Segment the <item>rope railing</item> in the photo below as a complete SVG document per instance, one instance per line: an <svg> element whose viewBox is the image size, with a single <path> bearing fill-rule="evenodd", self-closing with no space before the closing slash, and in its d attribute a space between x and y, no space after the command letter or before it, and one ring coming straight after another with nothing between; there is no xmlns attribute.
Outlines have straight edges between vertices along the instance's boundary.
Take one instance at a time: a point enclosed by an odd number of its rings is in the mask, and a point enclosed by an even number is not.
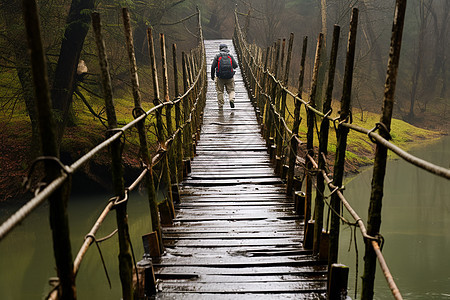
<svg viewBox="0 0 450 300"><path fill-rule="evenodd" d="M96 240L95 235L108 215L113 210L121 210L126 214L126 203L129 199L130 192L143 182L147 185L151 210L152 230L156 233L157 255L162 253L163 248L161 238L159 214L162 217L167 212L159 211L158 207L169 206L169 218L174 218L174 213L170 209L173 204L172 191L173 185L169 184L171 179L183 177L194 154L188 147L183 151L182 145L192 145L196 143L206 98L207 80L205 50L202 31L200 10L179 22L198 16L198 46L189 54L183 53L183 75L184 92L179 96L178 81L174 82L176 97L173 101L165 97L166 101L160 101L159 93L155 96L154 107L146 111L141 108L136 65L128 10L124 8L123 15L125 32L127 39L130 62L130 69L136 108L133 111L134 120L121 127L114 127L107 131L107 138L69 166L63 165L57 157L44 157L37 160L46 163L50 161L60 169L60 175L40 188L34 197L5 221L0 227L0 242L35 209L69 181L74 173L79 170L82 166L93 159L95 155L109 147L113 152L115 145L119 146L120 157L123 148L120 144L126 142L121 140L125 132L129 132L137 128L141 137L141 152L148 152L147 139L143 124L150 119L156 117L157 134L161 134L160 129L167 131L167 139L160 141L160 149L151 157L141 153L142 166L143 170L128 188L123 189L122 195L118 194L110 199L86 237L73 263L73 279L77 274L83 259L91 244ZM53 299L67 298L65 287L67 283L63 279L53 280L54 288L47 298ZM165 186L167 190L162 193L168 196L163 202L157 201L152 177L154 167L160 174L158 180L158 186ZM162 124L161 112L165 108L167 118L171 118L170 111L172 107L176 107L176 129L172 130L170 123ZM103 45L100 29L100 15L93 13L93 26L96 37ZM129 277L128 282L122 281L122 291L127 290L127 294L122 297L128 299L133 289L131 283L131 273L126 273ZM156 68L156 61L152 57L153 67L154 91L158 90ZM128 227L127 223L122 224L118 223L119 241L122 228ZM167 73L164 73L164 89L168 91ZM27 180L28 186L32 181L32 170L30 170ZM173 45L173 58L176 65L176 45ZM128 244L123 244L132 249L129 237L124 236ZM161 47L165 49L164 38L161 34ZM106 68L101 64L102 71L109 76ZM149 45L154 41L150 30ZM108 109L114 113L115 109L106 103ZM106 61L106 57L101 58L102 54L99 47L99 58ZM169 163L175 165L175 172L169 167ZM186 160L178 160L178 156L184 157ZM174 71L177 75L178 71L174 65ZM74 281L67 284L74 286Z"/></svg>
<svg viewBox="0 0 450 300"><path fill-rule="evenodd" d="M312 113L322 119L320 135L324 127L328 127L331 121L336 131L353 131L366 135L368 139L378 147L385 147L406 161L437 176L450 179L450 170L421 159L412 155L390 142L389 129L380 122L371 130L360 127L351 123L351 114L332 117L330 108L323 109L324 113L315 106L314 95L310 95L308 102L301 97L303 79L299 84L298 94L290 91L284 81L278 79L273 67L278 65L278 54L280 50L280 43L275 43L265 51L255 45L248 45L239 23L238 15L243 15L235 11L235 32L233 38L239 59L245 83L255 107L271 156L276 166L276 172L284 179L287 174L277 171L280 165L289 157L288 178L288 194L292 193L292 178L298 154L298 145L304 144L297 134L300 121L299 112L302 104L308 113ZM324 182L330 190L332 198L330 210L341 217L339 206L336 201L340 202L350 214L354 220L354 224L359 227L363 238L375 254L393 295L394 299L403 299L395 283L383 256L380 250L379 232L369 233L363 221L345 198L340 188L342 184L336 184L336 173L331 180L325 167L326 155L321 149L318 156L319 163L314 160L314 152L312 143L307 142L305 155L306 159L304 165L306 181L310 181L313 174L317 174L316 213L318 209L317 202L323 201L323 188L319 188L319 182ZM294 114L294 128L291 128L285 118L282 118L283 112L279 105L283 93L289 95L293 100L296 110ZM305 247L312 247L314 253L318 254L322 231L322 221L318 222L322 215L315 215L310 217L318 226L314 226L313 244L309 245L308 228L305 229ZM404 8L405 1L397 0L396 11L396 19L393 28L393 36L394 44L390 51L397 51L401 44L399 38L399 24L403 24L401 12ZM365 274L363 284L363 294L373 293L373 282L374 276ZM306 185L305 221L309 219L307 210L311 202L311 186ZM395 74L396 63L390 61L388 68L388 76ZM356 33L357 9L353 13L351 28ZM332 232L330 236L329 261L334 260L333 254L332 237ZM319 132L315 122L308 122L308 128L316 126L318 136ZM350 95L351 79L346 81L350 88L343 91ZM327 149L328 137L323 146L321 140L319 148ZM347 53L347 63L353 64L349 57L350 48ZM304 65L301 65L300 78L303 77ZM281 70L290 68L287 62L286 66L281 65ZM392 101L391 96L387 94L385 101ZM351 45L352 31L349 35L349 48ZM335 154L341 156L345 151L346 143L342 152ZM274 145L275 138L282 142ZM389 90L394 90L396 86L389 86ZM316 51L316 61L320 50ZM304 54L306 45L306 37L304 43ZM264 67L262 63L265 55ZM286 147L286 140L290 141ZM335 173L338 169L335 164ZM379 129L379 133L373 132ZM320 42L319 35L318 50Z"/></svg>
<svg viewBox="0 0 450 300"><path fill-rule="evenodd" d="M376 143L380 143L396 154L400 157L418 167L431 173L450 180L450 170L426 161L414 156L403 150L378 134L368 129L353 124L345 123L340 124L341 125L349 128L357 132L366 134L371 142ZM264 66L255 63L254 66L260 69L263 73L268 75L272 80L281 90L286 92L292 97L294 102L298 101L304 105L306 109L312 111L318 116L333 122L337 122L338 119L325 114L319 110L313 107L306 101L293 92L286 86L284 86L282 80L278 80L273 73L268 70L264 70ZM256 61L254 56L246 43L241 42L241 43L247 54L242 56L243 62L246 66L250 64L248 57ZM254 80L259 89L263 90L261 83L257 78L252 68L248 68L249 72L246 76L251 75L252 80ZM279 113L273 109L276 107L272 104L271 105L274 114L279 115ZM285 122L284 123L285 129L292 132ZM272 99L270 95L261 92L266 97ZM257 97L256 95L252 94L253 98Z"/></svg>

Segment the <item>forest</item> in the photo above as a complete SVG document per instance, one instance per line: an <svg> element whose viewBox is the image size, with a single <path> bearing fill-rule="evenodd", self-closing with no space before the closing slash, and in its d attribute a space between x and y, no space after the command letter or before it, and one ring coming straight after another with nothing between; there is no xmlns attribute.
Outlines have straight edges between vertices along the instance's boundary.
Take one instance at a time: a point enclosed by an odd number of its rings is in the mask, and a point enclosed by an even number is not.
<svg viewBox="0 0 450 300"><path fill-rule="evenodd" d="M265 49L280 38L288 38L291 32L295 34L294 47L289 83L294 91L297 85L302 37L308 36L313 46L320 31L325 35L326 45L330 43L334 24L341 26L342 30L335 86L342 86L346 42L351 11L353 7L359 8L359 25L352 99L353 109L359 111L363 119L366 112L380 113L381 108L395 0L224 0L219 2L212 0L126 0L122 1L104 0L43 0L38 2L45 53L47 60L53 110L57 123L57 135L63 162L71 161L104 138L106 116L99 83L99 72L94 39L91 31L90 14L97 10L102 17L111 69L111 75L121 123L131 120L130 108L131 94L127 55L120 12L122 7L128 7L132 17L136 54L144 100L150 108L152 101L152 84L146 30L150 26L156 36L164 32L167 46L176 43L180 51L188 51L195 46L196 19L188 17L196 13L196 7L200 8L205 39L231 39L234 29L234 9L239 12L242 24L246 24L247 40ZM422 128L448 133L450 100L448 61L450 1L446 0L410 0L408 3L396 97L395 117ZM22 14L22 2L17 0L0 0L0 148L1 152L0 201L22 194L20 185L31 161L40 154L30 65ZM315 47L309 46L305 79L311 78ZM325 82L328 48L324 48L320 81ZM341 91L334 89L338 100ZM323 91L319 87L317 99Z"/></svg>

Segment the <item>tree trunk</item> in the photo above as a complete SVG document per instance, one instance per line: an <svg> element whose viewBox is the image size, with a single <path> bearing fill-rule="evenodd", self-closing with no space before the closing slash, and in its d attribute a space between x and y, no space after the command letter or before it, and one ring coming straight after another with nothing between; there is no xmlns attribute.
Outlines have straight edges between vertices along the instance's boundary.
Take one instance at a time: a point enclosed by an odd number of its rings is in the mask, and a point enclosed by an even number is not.
<svg viewBox="0 0 450 300"><path fill-rule="evenodd" d="M410 106L410 110L408 116L409 121L414 119L414 107L417 94L420 76L422 71L422 67L424 52L424 48L425 36L427 24L427 20L430 13L428 9L425 6L424 0L420 0L419 13L419 27L418 48L416 56L416 60L414 69L411 80L412 85L411 87Z"/></svg>
<svg viewBox="0 0 450 300"><path fill-rule="evenodd" d="M76 77L77 67L85 38L90 27L90 14L85 12L94 9L94 0L72 0L70 10L66 22L66 28L61 46L60 53L54 76L51 94L53 108L55 111L57 126L57 139L58 145L60 145L67 121L72 101L72 96L74 92L74 87L76 83Z"/></svg>
<svg viewBox="0 0 450 300"><path fill-rule="evenodd" d="M6 37L11 47L11 52L14 53L14 62L18 78L22 88L22 96L26 105L26 109L30 119L32 136L30 146L30 156L32 159L40 154L40 146L39 129L34 98L32 75L31 74L30 59L26 42L25 32L22 30L18 31L13 28L17 28L17 20L22 20L22 6L20 1L8 0L4 0L0 2L5 9L2 10L5 22Z"/></svg>

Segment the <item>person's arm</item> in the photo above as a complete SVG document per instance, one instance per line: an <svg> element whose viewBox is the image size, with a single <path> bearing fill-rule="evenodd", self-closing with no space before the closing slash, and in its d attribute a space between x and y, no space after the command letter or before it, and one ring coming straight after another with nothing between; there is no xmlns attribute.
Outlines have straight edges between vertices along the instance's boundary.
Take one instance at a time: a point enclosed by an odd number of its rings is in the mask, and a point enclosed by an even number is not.
<svg viewBox="0 0 450 300"><path fill-rule="evenodd" d="M213 61L213 62L211 66L211 79L214 80L215 76L215 72L217 65L217 56L216 56Z"/></svg>
<svg viewBox="0 0 450 300"><path fill-rule="evenodd" d="M234 69L238 68L238 65L236 61L232 55L230 55L232 59L232 66Z"/></svg>

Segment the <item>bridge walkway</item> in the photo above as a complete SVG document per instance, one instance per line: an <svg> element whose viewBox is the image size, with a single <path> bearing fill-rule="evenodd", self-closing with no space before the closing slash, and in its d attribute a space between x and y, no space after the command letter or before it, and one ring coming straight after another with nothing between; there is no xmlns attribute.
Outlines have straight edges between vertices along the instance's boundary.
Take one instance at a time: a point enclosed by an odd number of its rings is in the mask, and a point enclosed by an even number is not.
<svg viewBox="0 0 450 300"><path fill-rule="evenodd" d="M217 103L214 82L209 78L207 99L201 136L196 149L196 156L192 162L192 173L181 185L181 203L177 205L177 215L172 226L163 228L163 237L166 253L162 258L153 261L159 290L156 299L250 299L258 298L283 299L320 299L326 295L326 265L313 258L312 253L302 247L304 221L295 216L292 198L286 196L284 183L274 174L252 105L248 97L239 68L235 74L236 90L235 108L231 109L226 97L224 109L219 111ZM226 43L237 60L231 40L205 40L208 70L220 43Z"/></svg>

